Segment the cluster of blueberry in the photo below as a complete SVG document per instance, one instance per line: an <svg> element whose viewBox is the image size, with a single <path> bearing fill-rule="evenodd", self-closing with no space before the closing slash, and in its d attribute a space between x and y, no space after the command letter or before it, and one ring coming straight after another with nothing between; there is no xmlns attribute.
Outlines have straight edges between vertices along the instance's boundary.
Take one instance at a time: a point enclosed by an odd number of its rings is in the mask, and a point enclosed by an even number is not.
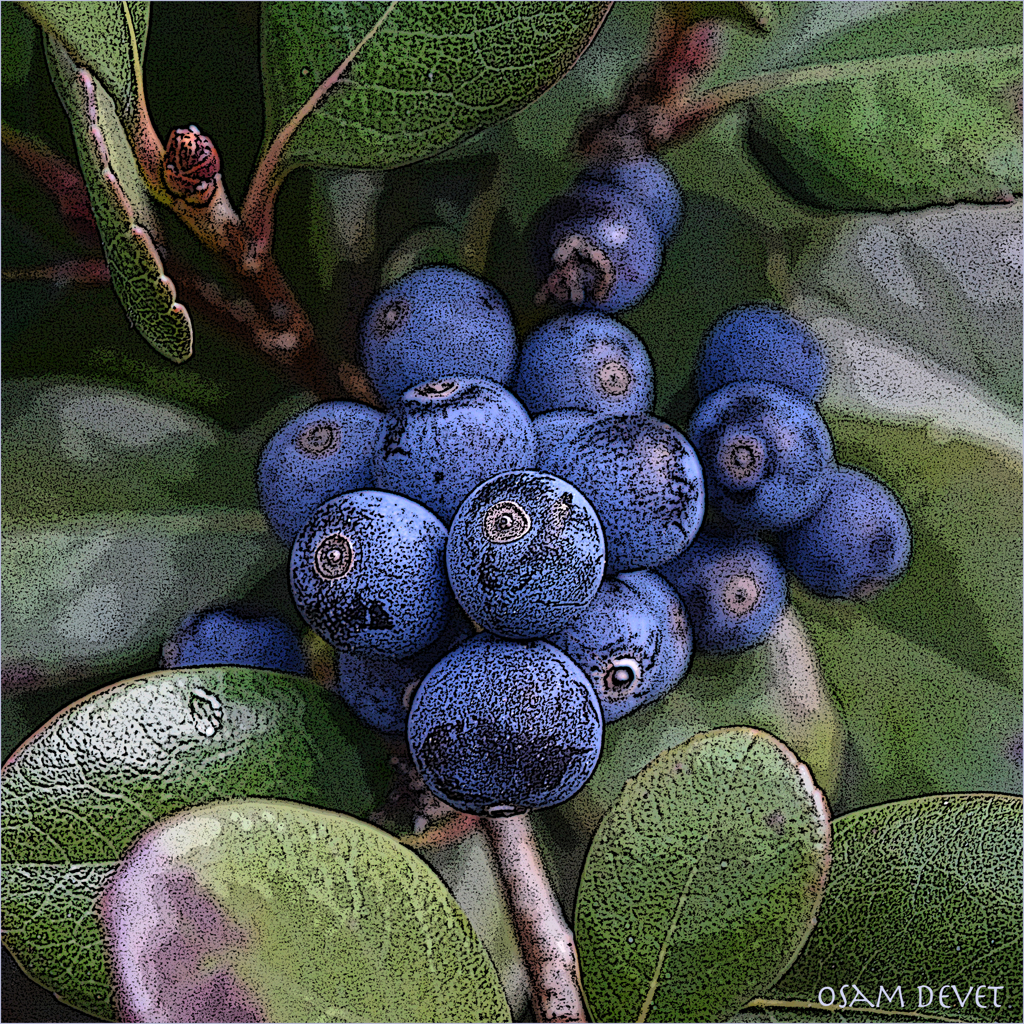
<svg viewBox="0 0 1024 1024"><path fill-rule="evenodd" d="M596 166L540 214L536 234L541 293L583 308L551 318L518 345L510 311L499 292L482 280L450 267L423 267L378 293L365 312L359 329L364 363L387 411L348 402L320 403L286 424L265 446L257 472L261 504L275 533L291 548L290 585L301 617L337 652L337 689L355 712L374 728L407 736L414 763L433 792L460 811L497 815L561 803L583 786L598 762L605 724L664 694L685 675L695 649L718 653L741 651L764 640L785 608L787 568L818 594L861 597L899 575L909 556L909 530L898 501L875 480L835 464L829 434L816 409L827 371L819 343L795 319L767 307L745 307L724 316L705 337L697 369L698 404L687 437L655 415L653 368L643 343L608 313L635 302L649 289L682 208L675 182L659 162L649 157ZM206 634L222 628L237 639L262 627L218 613L191 617L164 648L165 666L199 665ZM295 649L281 640L279 661L243 641L230 652L233 663L296 671Z"/></svg>

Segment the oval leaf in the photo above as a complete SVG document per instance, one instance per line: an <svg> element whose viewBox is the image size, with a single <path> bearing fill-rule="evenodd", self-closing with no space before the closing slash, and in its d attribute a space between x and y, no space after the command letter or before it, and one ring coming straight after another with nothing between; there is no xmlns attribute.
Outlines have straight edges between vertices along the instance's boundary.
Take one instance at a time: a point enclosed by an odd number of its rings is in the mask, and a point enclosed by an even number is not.
<svg viewBox="0 0 1024 1024"><path fill-rule="evenodd" d="M365 816L382 799L389 776L385 749L334 696L312 681L289 675L228 667L159 672L114 684L67 707L13 754L3 769L4 826L2 835L4 940L31 977L73 1005L113 1020L109 984L92 907L102 885L127 846L155 820L186 807L232 797L286 798ZM47 906L61 913L40 913L40 899Z"/></svg>
<svg viewBox="0 0 1024 1024"><path fill-rule="evenodd" d="M127 117L141 106L135 64L141 65L147 37L150 3L137 0L129 2L86 3L19 0L19 5L48 33L57 38L76 63L93 71L113 98L121 117Z"/></svg>
<svg viewBox="0 0 1024 1024"><path fill-rule="evenodd" d="M1 537L3 565L3 669L35 678L54 681L135 671L155 661L163 642L186 613L211 604L241 598L283 565L287 554L259 511L200 507L177 513L81 517L59 525L6 529Z"/></svg>
<svg viewBox="0 0 1024 1024"><path fill-rule="evenodd" d="M721 1021L774 982L794 959L813 926L828 870L830 842L828 810L808 770L778 739L757 730L736 728L701 734L683 746L664 752L630 783L598 829L585 861L576 908L575 930L586 997L595 1019L613 1021Z"/></svg>
<svg viewBox="0 0 1024 1024"><path fill-rule="evenodd" d="M46 51L51 74L71 124L80 163L114 289L133 326L161 355L178 364L192 355L193 336L191 320L186 308L176 301L175 284L167 277L153 240L158 228L135 158L110 96L88 71L75 65L58 40L48 35ZM112 3L89 6L120 6Z"/></svg>
<svg viewBox="0 0 1024 1024"><path fill-rule="evenodd" d="M510 1021L510 1014L495 969L461 909L432 869L390 835L355 818L289 802L245 800L211 804L169 817L144 834L125 857L102 897L101 913L120 1003L131 1019L175 1021L191 1019L240 1019L224 1010L243 1008L246 1020Z"/></svg>
<svg viewBox="0 0 1024 1024"><path fill-rule="evenodd" d="M4 383L2 403L2 439L7 469L1 498L7 527L62 520L100 512L155 512L202 504L226 504L255 508L257 503L253 474L253 455L242 455L232 438L218 424L190 409L123 389L71 378L47 377L10 380Z"/></svg>
<svg viewBox="0 0 1024 1024"><path fill-rule="evenodd" d="M891 1018L975 1021L1008 1021L1021 1019L1022 901L1022 800L1018 797L970 794L950 794L880 805L833 820L833 860L828 886L818 914L819 923L796 962L762 1004L777 1015L794 1002L845 1004L851 1011L845 1019L861 1019L874 1008ZM809 1019L836 1019L821 1009Z"/></svg>
<svg viewBox="0 0 1024 1024"><path fill-rule="evenodd" d="M992 3L980 9L959 4L891 5L887 16L864 25L855 22L815 47L820 31L805 36L812 44L799 55L803 68L774 76L753 104L749 141L756 156L782 186L803 202L832 209L899 210L963 201L987 203L1022 190L1020 96L1022 68L1019 3Z"/></svg>
<svg viewBox="0 0 1024 1024"><path fill-rule="evenodd" d="M384 2L295 4L282 2L264 3L262 18L263 62L267 124L264 151L285 127L295 129L285 148L284 163L376 168L395 167L434 154L525 106L563 76L588 46L611 5L605 2L559 2L543 3L461 3L399 4L392 9ZM309 115L302 112L324 82L356 51L350 70Z"/></svg>

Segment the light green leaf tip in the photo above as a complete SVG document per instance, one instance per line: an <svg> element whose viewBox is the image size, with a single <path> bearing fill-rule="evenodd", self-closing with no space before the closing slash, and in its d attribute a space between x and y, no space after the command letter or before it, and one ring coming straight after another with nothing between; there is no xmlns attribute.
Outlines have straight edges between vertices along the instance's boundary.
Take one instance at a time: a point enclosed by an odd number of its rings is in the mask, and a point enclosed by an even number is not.
<svg viewBox="0 0 1024 1024"><path fill-rule="evenodd" d="M176 300L175 285L166 274L152 238L158 226L133 154L110 97L89 71L77 66L57 39L47 36L47 56L52 75L72 127L79 159L110 273L112 285L131 322L153 348L175 364L186 361L193 352L193 330L188 310Z"/></svg>
<svg viewBox="0 0 1024 1024"><path fill-rule="evenodd" d="M753 728L727 728L697 735L688 743L661 754L630 783L599 826L584 865L577 898L575 927L585 993L593 1019L612 1021L721 1021L778 979L796 955L813 926L828 870L831 837L826 803L805 765L776 738Z"/></svg>

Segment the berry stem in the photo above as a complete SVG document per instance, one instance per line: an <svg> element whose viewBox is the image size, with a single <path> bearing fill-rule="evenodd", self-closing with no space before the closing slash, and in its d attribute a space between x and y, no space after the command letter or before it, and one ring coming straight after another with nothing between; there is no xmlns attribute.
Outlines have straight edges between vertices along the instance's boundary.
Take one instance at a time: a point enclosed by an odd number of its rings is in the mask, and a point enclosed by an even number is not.
<svg viewBox="0 0 1024 1024"><path fill-rule="evenodd" d="M543 862L528 813L502 818L481 817L481 830L488 840L502 885L530 977L535 1019L540 1022L586 1022L578 959L573 935L566 923Z"/></svg>

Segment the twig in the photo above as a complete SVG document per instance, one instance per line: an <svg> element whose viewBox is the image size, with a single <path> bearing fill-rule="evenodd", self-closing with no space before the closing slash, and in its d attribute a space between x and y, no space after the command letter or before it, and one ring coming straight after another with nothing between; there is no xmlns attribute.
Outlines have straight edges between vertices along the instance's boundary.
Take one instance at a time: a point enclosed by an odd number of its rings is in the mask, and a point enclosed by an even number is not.
<svg viewBox="0 0 1024 1024"><path fill-rule="evenodd" d="M564 919L538 848L529 814L520 814L502 818L481 817L481 827L488 840L497 865L497 876L501 879L512 919L515 923L520 945L531 981L532 999L536 1020L542 1022L586 1022L586 1017L574 938Z"/></svg>
<svg viewBox="0 0 1024 1024"><path fill-rule="evenodd" d="M52 281L59 286L72 284L87 287L109 286L110 282L109 270L105 261L101 259L84 259L82 260L68 260L54 265L20 269L4 270L2 276L3 281Z"/></svg>

